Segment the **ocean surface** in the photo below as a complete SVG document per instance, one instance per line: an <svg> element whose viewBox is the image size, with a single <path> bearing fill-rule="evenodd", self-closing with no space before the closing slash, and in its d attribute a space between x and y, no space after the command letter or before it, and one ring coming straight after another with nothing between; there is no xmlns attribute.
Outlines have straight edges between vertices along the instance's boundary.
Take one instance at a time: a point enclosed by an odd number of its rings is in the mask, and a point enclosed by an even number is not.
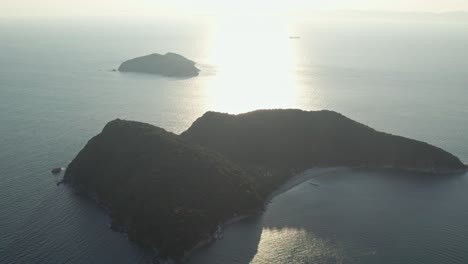
<svg viewBox="0 0 468 264"><path fill-rule="evenodd" d="M298 108L306 110L334 110L376 129L428 142L455 154L464 162L468 160L468 24L439 21L354 20L229 18L198 17L191 20L159 21L89 21L0 20L0 263L150 263L151 254L128 241L126 236L110 231L107 216L89 200L76 195L65 186L55 186L61 177L50 174L52 168L67 165L90 138L98 133L108 121L119 118L148 122L178 134L187 129L195 119L210 110L237 113L263 108ZM435 263L468 263L468 175L430 177L424 174L341 169L314 169L298 176L302 182L274 198L263 214L234 224L225 229L224 238L196 253L190 263ZM170 52L179 53L197 62L202 74L194 79L173 79L148 75L112 72L124 60L151 53Z"/></svg>

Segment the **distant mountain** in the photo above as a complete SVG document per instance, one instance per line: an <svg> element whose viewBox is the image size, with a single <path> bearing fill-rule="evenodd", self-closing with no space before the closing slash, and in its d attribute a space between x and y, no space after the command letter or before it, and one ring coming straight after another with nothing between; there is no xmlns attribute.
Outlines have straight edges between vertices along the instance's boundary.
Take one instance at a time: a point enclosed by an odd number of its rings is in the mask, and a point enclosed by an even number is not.
<svg viewBox="0 0 468 264"><path fill-rule="evenodd" d="M100 134L91 139L67 168L63 181L97 200L111 215L113 229L127 232L130 238L141 244L157 248L161 257L179 259L192 249L201 243L212 240L220 224L236 216L253 214L261 209L271 193L289 178L293 170L297 172L316 166L341 166L388 167L438 173L463 171L465 167L458 158L443 150L425 143L376 131L364 125L331 111L308 112L299 110L261 110L237 115L208 112L194 122L190 128L179 136L154 126L138 122L115 120L108 123Z"/></svg>
<svg viewBox="0 0 468 264"><path fill-rule="evenodd" d="M118 69L118 71L123 72L132 72L152 74L163 75L163 76L172 77L185 78L198 76L200 70L195 67L195 62L175 53L167 53L164 55L154 53L152 54L136 58L123 62Z"/></svg>

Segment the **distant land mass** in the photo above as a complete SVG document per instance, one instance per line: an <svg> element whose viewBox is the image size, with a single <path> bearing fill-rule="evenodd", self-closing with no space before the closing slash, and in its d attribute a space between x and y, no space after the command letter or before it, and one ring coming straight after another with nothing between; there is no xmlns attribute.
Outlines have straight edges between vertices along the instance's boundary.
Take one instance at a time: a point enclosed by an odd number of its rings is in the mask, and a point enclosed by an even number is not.
<svg viewBox="0 0 468 264"><path fill-rule="evenodd" d="M178 54L169 52L163 55L156 53L128 60L122 63L118 69L118 71L123 72L131 72L153 74L165 76L170 77L182 78L186 78L198 76L200 70L195 66L195 62L184 57Z"/></svg>
<svg viewBox="0 0 468 264"><path fill-rule="evenodd" d="M93 198L110 213L113 230L126 232L130 238L142 245L158 249L159 258L181 260L194 249L215 239L223 223L232 219L261 212L270 195L295 173L314 167L344 166L381 168L386 167L436 173L455 173L467 169L457 157L441 149L425 143L376 131L335 112L329 111L310 112L299 110L259 110L253 112L236 115L213 112L208 112L194 122L190 128L179 136L148 124L117 119L108 123L100 134L91 139L70 164L65 173L63 181Z"/></svg>

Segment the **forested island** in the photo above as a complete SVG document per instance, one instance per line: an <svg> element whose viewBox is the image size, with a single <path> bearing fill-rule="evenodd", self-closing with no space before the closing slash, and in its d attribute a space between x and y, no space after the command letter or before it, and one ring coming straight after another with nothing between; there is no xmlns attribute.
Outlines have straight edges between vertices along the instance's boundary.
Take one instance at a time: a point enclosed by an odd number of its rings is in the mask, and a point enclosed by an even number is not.
<svg viewBox="0 0 468 264"><path fill-rule="evenodd" d="M129 72L153 74L160 75L168 77L185 78L193 77L198 76L200 70L195 66L195 62L184 57L184 56L174 53L169 52L163 55L155 53L148 55L128 60L122 63L118 69L118 71L123 72Z"/></svg>
<svg viewBox="0 0 468 264"><path fill-rule="evenodd" d="M466 169L465 165L455 156L439 148L422 142L377 131L335 112L329 111L310 112L298 110L260 110L237 115L209 112L194 122L191 127L179 136L152 125L119 119L109 122L100 134L91 139L67 168L64 177L65 183L97 200L111 215L113 229L128 233L129 238L145 246L156 248L161 258L181 259L196 246L211 240L224 222L235 217L252 214L261 211L270 194L295 173L314 167L348 166L352 167L391 168L422 171L436 174L461 172Z"/></svg>

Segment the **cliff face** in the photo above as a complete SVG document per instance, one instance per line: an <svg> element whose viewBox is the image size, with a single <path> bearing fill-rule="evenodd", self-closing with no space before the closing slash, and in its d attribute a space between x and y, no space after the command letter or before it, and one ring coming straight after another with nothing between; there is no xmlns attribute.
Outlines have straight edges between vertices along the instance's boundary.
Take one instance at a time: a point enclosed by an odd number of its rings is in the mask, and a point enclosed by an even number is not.
<svg viewBox="0 0 468 264"><path fill-rule="evenodd" d="M238 115L232 115L213 112L208 112L193 123L191 127L181 135L185 139L214 150L235 160L243 163L259 165L269 167L284 167L302 169L318 166L355 166L378 167L391 167L431 172L453 172L466 169L460 160L451 154L441 149L425 143L376 131L335 112L329 111L322 111L310 112L298 110L261 110Z"/></svg>
<svg viewBox="0 0 468 264"><path fill-rule="evenodd" d="M175 135L164 130L147 124L120 120L115 120L108 123L100 134L92 138L67 168L63 181L85 190L90 194L96 195L103 204L108 207L112 217L114 227L126 229L130 238L146 245L156 246L160 251L162 256L180 256L200 241L209 237L216 229L219 224L235 214L248 214L262 207L262 202L254 189L250 176L238 166L215 153L202 148L188 144Z"/></svg>
<svg viewBox="0 0 468 264"><path fill-rule="evenodd" d="M178 54L172 53L166 53L165 55L155 54L157 53L144 56L140 57L123 62L120 66L118 70L121 72L132 72L154 74L166 76L171 77L180 77L182 78L199 76L199 69L195 67L195 62L188 59Z"/></svg>

